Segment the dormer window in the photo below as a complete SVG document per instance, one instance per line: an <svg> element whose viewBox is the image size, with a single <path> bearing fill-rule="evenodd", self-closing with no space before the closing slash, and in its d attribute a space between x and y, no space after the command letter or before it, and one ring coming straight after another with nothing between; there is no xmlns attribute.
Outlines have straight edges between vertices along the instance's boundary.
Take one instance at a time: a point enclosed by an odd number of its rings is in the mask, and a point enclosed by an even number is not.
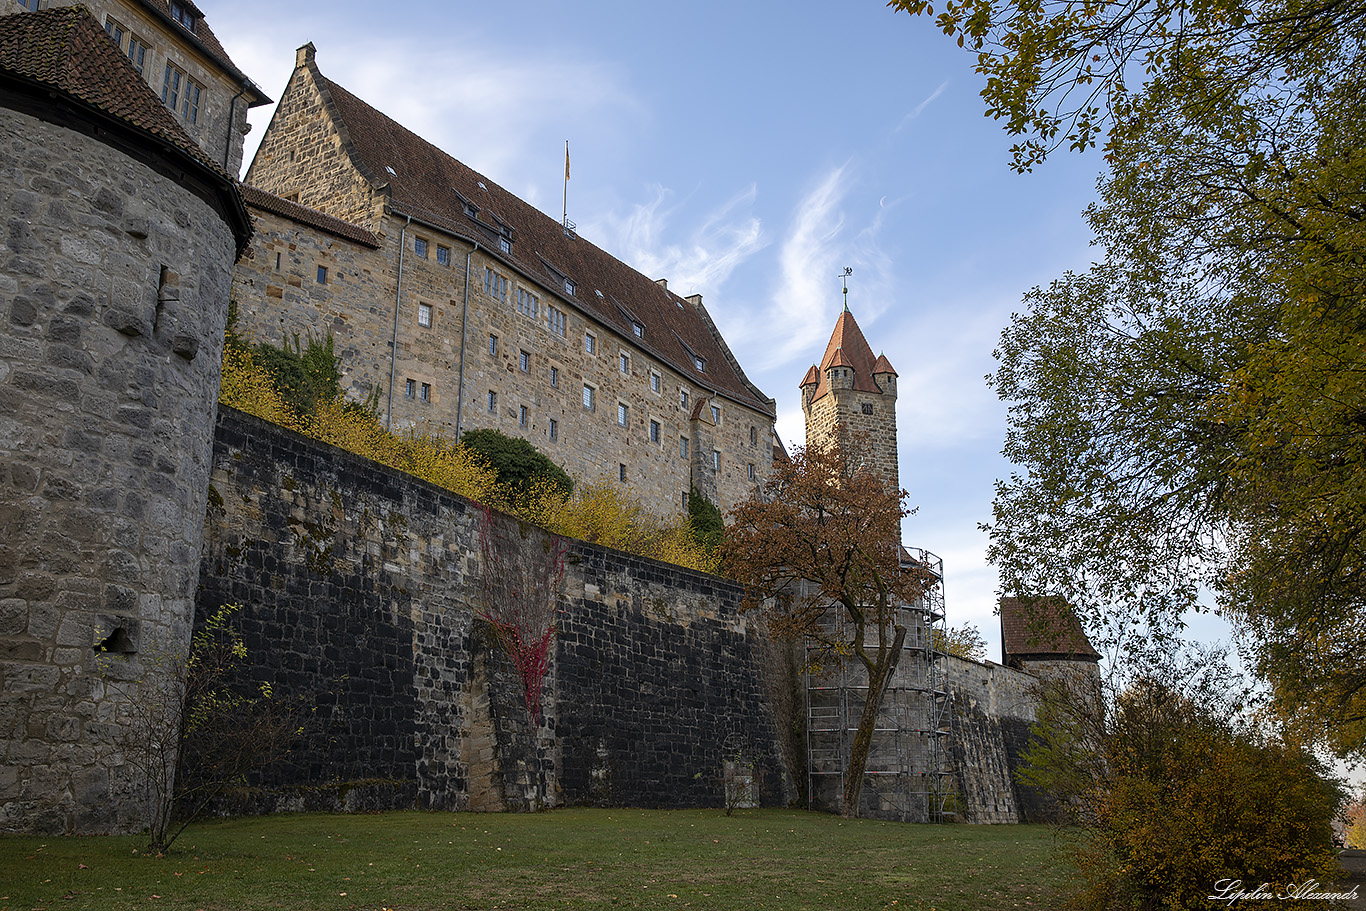
<svg viewBox="0 0 1366 911"><path fill-rule="evenodd" d="M510 240L506 237L499 237L499 246L501 251L505 254L510 253Z"/></svg>
<svg viewBox="0 0 1366 911"><path fill-rule="evenodd" d="M696 369L700 372L705 372L705 360L701 357L693 354L693 362Z"/></svg>
<svg viewBox="0 0 1366 911"><path fill-rule="evenodd" d="M576 283L571 279L565 277L563 285L566 294L572 296L576 295Z"/></svg>
<svg viewBox="0 0 1366 911"><path fill-rule="evenodd" d="M632 328L634 335L638 338L643 338L644 329L643 325L638 322L632 322Z"/></svg>
<svg viewBox="0 0 1366 911"><path fill-rule="evenodd" d="M172 1L170 5L171 15L174 20L193 34L195 29L196 19L195 15L187 5L177 2Z"/></svg>

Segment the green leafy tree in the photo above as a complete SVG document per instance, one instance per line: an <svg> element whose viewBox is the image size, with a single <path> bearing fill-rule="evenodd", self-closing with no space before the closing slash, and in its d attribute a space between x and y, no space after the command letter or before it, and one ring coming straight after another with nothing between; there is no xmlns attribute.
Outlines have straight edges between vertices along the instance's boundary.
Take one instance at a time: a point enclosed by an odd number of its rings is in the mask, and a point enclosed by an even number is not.
<svg viewBox="0 0 1366 911"><path fill-rule="evenodd" d="M281 348L260 342L254 351L256 363L269 374L278 393L295 412L302 415L316 414L319 404L333 401L342 397L340 360L334 353L334 341L331 334L319 339L309 335L306 344L302 344L297 334L291 339L287 337Z"/></svg>
<svg viewBox="0 0 1366 911"><path fill-rule="evenodd" d="M1061 145L1081 150L1104 141L1106 173L1088 215L1103 254L1093 268L1032 291L1000 341L994 386L1011 407L1005 453L1022 468L997 489L990 552L1010 590L1059 592L1079 607L1103 642L1163 645L1145 634L1179 630L1182 614L1208 590L1245 635L1251 657L1293 737L1327 743L1343 755L1366 751L1366 678L1356 659L1366 644L1366 443L1366 107L1366 4L1270 0L1211 4L994 0L952 0L939 11L938 25L977 53L988 111L1024 140L1015 149L1015 167L1028 170ZM895 7L933 14L930 2L896 0Z"/></svg>
<svg viewBox="0 0 1366 911"><path fill-rule="evenodd" d="M694 486L690 486L688 501L688 514L694 540L708 552L714 552L722 543L725 532L725 523L720 509L700 491Z"/></svg>
<svg viewBox="0 0 1366 911"><path fill-rule="evenodd" d="M977 661L986 660L986 641L979 629L969 622L957 627L937 628L933 631L934 646L937 650L959 657Z"/></svg>
<svg viewBox="0 0 1366 911"><path fill-rule="evenodd" d="M528 492L538 483L551 485L565 498L573 492L573 481L564 470L526 440L510 436L494 429L466 430L461 436L461 444L485 458L497 473L498 482L515 496Z"/></svg>

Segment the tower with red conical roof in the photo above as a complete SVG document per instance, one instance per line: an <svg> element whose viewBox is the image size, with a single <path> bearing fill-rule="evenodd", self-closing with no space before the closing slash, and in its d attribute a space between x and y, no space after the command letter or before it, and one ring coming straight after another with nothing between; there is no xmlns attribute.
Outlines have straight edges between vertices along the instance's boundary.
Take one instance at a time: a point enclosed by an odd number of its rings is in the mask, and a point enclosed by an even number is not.
<svg viewBox="0 0 1366 911"><path fill-rule="evenodd" d="M899 488L896 421L897 374L885 355L875 356L847 305L839 317L820 364L811 366L800 384L808 446L835 440L843 447L857 434L865 434L867 443L857 454L895 487Z"/></svg>

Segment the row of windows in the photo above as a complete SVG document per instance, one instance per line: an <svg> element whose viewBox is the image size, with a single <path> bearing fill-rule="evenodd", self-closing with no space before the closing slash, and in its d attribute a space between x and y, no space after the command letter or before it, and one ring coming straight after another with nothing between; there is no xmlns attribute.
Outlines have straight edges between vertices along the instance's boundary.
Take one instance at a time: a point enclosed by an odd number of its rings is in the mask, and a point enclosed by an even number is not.
<svg viewBox="0 0 1366 911"><path fill-rule="evenodd" d="M190 124L197 123L201 105L206 95L204 87L168 60L165 65L162 83L161 98L170 110ZM151 47L144 39L112 18L106 18L105 29L111 38L128 57L138 73L145 74ZM193 15L185 11L189 25L178 19L188 29L193 30ZM178 4L173 4L173 9L180 8Z"/></svg>
<svg viewBox="0 0 1366 911"><path fill-rule="evenodd" d="M436 262L440 265L449 266L451 261L451 248L437 243L435 247L435 254ZM414 253L418 256L425 259L429 258L430 241L420 237L414 237Z"/></svg>

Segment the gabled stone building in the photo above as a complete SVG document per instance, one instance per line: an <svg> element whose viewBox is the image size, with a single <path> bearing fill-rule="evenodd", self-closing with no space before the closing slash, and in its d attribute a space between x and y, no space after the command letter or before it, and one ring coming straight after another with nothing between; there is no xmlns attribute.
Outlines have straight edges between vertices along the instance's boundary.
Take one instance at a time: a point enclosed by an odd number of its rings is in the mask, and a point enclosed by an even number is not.
<svg viewBox="0 0 1366 911"><path fill-rule="evenodd" d="M209 158L229 174L236 175L242 165L243 139L248 130L247 110L271 101L233 62L192 0L0 0L0 14L29 12L78 5L85 6L137 72Z"/></svg>
<svg viewBox="0 0 1366 911"><path fill-rule="evenodd" d="M258 235L236 274L234 289L241 330L260 341L332 334L349 394L359 399L378 393L380 416L393 430L434 426L449 435L489 427L529 440L580 480L621 483L660 515L678 512L692 485L726 510L770 473L775 403L749 382L697 295L683 298L633 269L392 120L319 72L312 45L305 46L244 181Z"/></svg>

